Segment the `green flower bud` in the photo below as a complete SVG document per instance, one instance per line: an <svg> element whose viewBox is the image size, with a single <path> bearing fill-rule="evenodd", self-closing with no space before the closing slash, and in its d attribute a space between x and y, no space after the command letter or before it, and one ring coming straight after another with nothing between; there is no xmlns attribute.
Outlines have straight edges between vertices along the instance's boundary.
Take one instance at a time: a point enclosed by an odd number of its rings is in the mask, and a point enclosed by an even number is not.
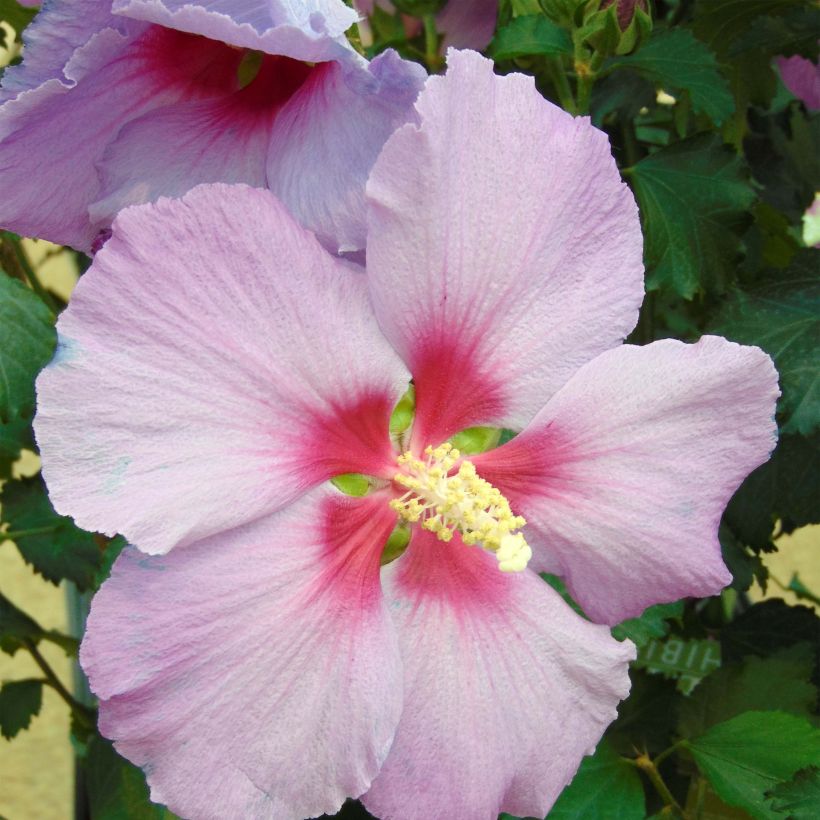
<svg viewBox="0 0 820 820"><path fill-rule="evenodd" d="M652 21L646 0L589 0L584 9L582 27L578 33L581 39L593 48L602 56L623 55L631 52L647 39L652 29Z"/></svg>

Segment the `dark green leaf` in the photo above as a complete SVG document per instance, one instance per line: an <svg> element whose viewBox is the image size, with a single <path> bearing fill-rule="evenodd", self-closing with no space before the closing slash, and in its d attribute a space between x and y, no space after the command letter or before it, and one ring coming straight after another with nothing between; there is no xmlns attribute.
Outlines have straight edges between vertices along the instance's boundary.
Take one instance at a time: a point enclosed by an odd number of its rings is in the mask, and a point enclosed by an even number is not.
<svg viewBox="0 0 820 820"><path fill-rule="evenodd" d="M590 820L643 820L646 814L644 790L636 768L620 758L605 739L599 743L594 755L584 758L578 771L570 784L564 790L548 816L548 820L576 820L581 817Z"/></svg>
<svg viewBox="0 0 820 820"><path fill-rule="evenodd" d="M81 591L94 586L95 577L102 563L102 552L93 535L77 528L70 518L58 515L53 509L47 495L42 479L39 476L6 483L0 496L2 516L11 533L22 533L13 539L27 562L48 580L57 583L64 579L73 581Z"/></svg>
<svg viewBox="0 0 820 820"><path fill-rule="evenodd" d="M806 249L795 256L790 267L768 282L746 291L736 290L731 294L711 326L713 330L735 341L759 346L773 357L779 373L782 393L778 410L787 418L781 429L785 432L807 434L820 427L820 369L817 365L817 353L820 342L820 250Z"/></svg>
<svg viewBox="0 0 820 820"><path fill-rule="evenodd" d="M646 609L639 618L630 619L613 628L612 633L616 639L621 640L627 638L631 640L639 647L643 646L654 638L664 637L669 631L669 619L681 618L685 602L679 601L671 603L654 605Z"/></svg>
<svg viewBox="0 0 820 820"><path fill-rule="evenodd" d="M724 627L721 632L721 650L724 662L740 661L747 655L768 656L786 647L802 642L815 646L820 646L820 619L813 610L803 606L790 606L778 598L756 604Z"/></svg>
<svg viewBox="0 0 820 820"><path fill-rule="evenodd" d="M820 816L820 768L815 765L798 771L790 781L780 784L767 793L772 809L782 815L786 814L790 820L817 820Z"/></svg>
<svg viewBox="0 0 820 820"><path fill-rule="evenodd" d="M715 725L748 711L775 710L808 717L817 702L817 689L810 681L815 661L811 646L800 644L767 658L749 657L741 664L726 665L707 676L680 705L679 733L686 738L696 737Z"/></svg>
<svg viewBox="0 0 820 820"><path fill-rule="evenodd" d="M600 128L609 115L616 112L624 120L634 119L642 108L654 105L656 98L655 89L647 79L636 72L624 68L605 77L594 85L591 98L590 111L593 124Z"/></svg>
<svg viewBox="0 0 820 820"><path fill-rule="evenodd" d="M176 816L165 808L150 802L144 775L140 770L118 755L109 742L95 736L90 743L87 757L85 761L86 781L89 799L91 820L171 820Z"/></svg>
<svg viewBox="0 0 820 820"><path fill-rule="evenodd" d="M515 18L497 32L490 47L494 59L498 61L513 59L518 57L568 54L572 53L572 42L568 32L541 15L526 15Z"/></svg>
<svg viewBox="0 0 820 820"><path fill-rule="evenodd" d="M20 731L28 728L33 718L38 715L42 704L42 681L34 679L28 679L18 681L4 682L0 691L0 734L7 739L15 737Z"/></svg>
<svg viewBox="0 0 820 820"><path fill-rule="evenodd" d="M816 500L820 495L820 432L809 437L782 435L770 460L748 476L728 505L724 519L733 532L741 541L757 550L766 550L769 546L775 520L780 519L785 532L789 532L798 527L820 522L820 510Z"/></svg>
<svg viewBox="0 0 820 820"><path fill-rule="evenodd" d="M631 666L629 672L631 687L628 698L618 705L618 717L607 731L607 738L616 750L625 755L634 755L635 746L654 755L670 746L677 719L678 705L683 696L678 690L674 680Z"/></svg>
<svg viewBox="0 0 820 820"><path fill-rule="evenodd" d="M707 777L718 796L731 805L741 807L757 818L775 818L779 816L766 806L765 793L780 783L791 778L795 772L820 759L820 730L815 729L807 720L777 711L747 712L715 726L698 738L687 742L687 746L702 773Z"/></svg>
<svg viewBox="0 0 820 820"><path fill-rule="evenodd" d="M637 163L630 173L640 206L645 236L645 255L650 289L661 288L669 289L686 298L691 298L699 291L722 291L735 274L740 233L749 220L749 209L756 196L747 181L743 163L734 153L723 147L714 135L699 135L661 150Z"/></svg>
<svg viewBox="0 0 820 820"><path fill-rule="evenodd" d="M4 596L0 593L0 648L12 656L23 644L24 640L39 641L45 634L45 630L34 620L24 612L18 608Z"/></svg>
<svg viewBox="0 0 820 820"><path fill-rule="evenodd" d="M0 649L9 654L14 655L16 651L28 641L36 643L43 639L59 645L69 655L77 655L78 641L74 638L64 635L55 631L46 631L34 620L0 593Z"/></svg>
<svg viewBox="0 0 820 820"><path fill-rule="evenodd" d="M754 19L746 30L738 37L733 39L728 49L728 56L732 57L754 50L771 56L800 54L812 60L817 58L817 42L820 35L820 10L805 5L790 10L787 14L779 16L761 16Z"/></svg>
<svg viewBox="0 0 820 820"><path fill-rule="evenodd" d="M56 341L52 314L39 298L19 281L0 272L0 422L7 423L21 416L30 416L34 408L34 380L38 372L51 359Z"/></svg>
<svg viewBox="0 0 820 820"><path fill-rule="evenodd" d="M731 587L740 592L745 592L750 588L754 580L756 580L765 591L768 578L768 571L761 559L759 554L748 547L737 538L731 528L726 523L721 523L719 530L719 538L723 560L733 576ZM767 541L767 547L772 545Z"/></svg>
<svg viewBox="0 0 820 820"><path fill-rule="evenodd" d="M640 73L666 91L681 90L688 92L694 112L706 114L717 126L722 123L734 112L734 101L727 82L720 72L714 53L686 29L656 29L647 43L634 54L615 58L606 65L612 68L627 67Z"/></svg>

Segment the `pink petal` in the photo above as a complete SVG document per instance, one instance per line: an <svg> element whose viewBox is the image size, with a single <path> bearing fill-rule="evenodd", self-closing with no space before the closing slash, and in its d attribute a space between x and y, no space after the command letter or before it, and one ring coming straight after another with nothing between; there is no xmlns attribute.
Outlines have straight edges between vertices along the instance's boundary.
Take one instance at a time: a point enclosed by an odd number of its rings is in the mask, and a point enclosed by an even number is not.
<svg viewBox="0 0 820 820"><path fill-rule="evenodd" d="M126 206L153 201L160 196L181 196L197 184L214 182L243 183L258 187L267 187L266 166L273 125L284 104L301 89L313 69L306 64L282 57L266 56L257 77L247 86L219 96L154 109L126 124L106 150L98 165L101 181L100 198L90 206L92 221L110 224L116 214ZM166 146L159 152L156 146Z"/></svg>
<svg viewBox="0 0 820 820"><path fill-rule="evenodd" d="M715 594L732 579L722 560L716 531L724 508L745 476L766 460L775 443L774 406L778 395L777 374L768 356L759 349L708 336L692 346L668 339L643 347L625 346L603 354L580 370L550 402L523 433L504 446L473 459L481 475L505 493L515 513L528 519L524 533L535 554L532 566L563 575L573 596L593 620L612 624L640 614L650 604Z"/></svg>
<svg viewBox="0 0 820 820"><path fill-rule="evenodd" d="M407 552L382 572L391 614L398 628L405 683L405 705L391 752L363 802L381 820L430 820L434 818L495 819L502 810L521 816L543 817L579 765L583 755L592 752L606 726L616 717L616 704L629 692L628 662L636 656L633 644L614 641L606 628L591 624L576 615L547 584L529 571L512 575L499 572L495 558L476 547L465 547L458 536L446 545L418 529Z"/></svg>
<svg viewBox="0 0 820 820"><path fill-rule="evenodd" d="M115 17L110 13L110 4L102 3L97 0L53 0L45 12L39 13L23 33L25 59L16 65L6 67L2 76L1 103L22 91L32 89L53 78L65 80L64 68L76 50L87 43L96 33L107 28L120 28L122 32L139 30L143 27ZM34 6L40 3L21 1L20 5Z"/></svg>
<svg viewBox="0 0 820 820"><path fill-rule="evenodd" d="M158 107L189 99L202 99L224 91L234 83L241 53L226 46L155 27L139 33L141 24L135 24L138 33L124 34L109 27L94 35L88 44L77 50L65 69L66 80L53 78L5 103L0 110L0 176L5 194L0 201L0 222L5 228L88 251L102 225L91 223L86 208L96 197L99 185L95 165L124 123ZM43 157L47 157L50 173L43 173Z"/></svg>
<svg viewBox="0 0 820 820"><path fill-rule="evenodd" d="M122 754L145 769L153 798L186 818L304 818L338 810L345 798L365 791L389 750L402 705L402 682L397 640L381 593L378 576L381 547L396 519L383 496L354 500L322 488L282 512L168 555L148 558L130 548L116 561L112 575L94 599L80 658L100 703L100 728Z"/></svg>
<svg viewBox="0 0 820 820"><path fill-rule="evenodd" d="M531 78L522 75L494 76L491 62L474 53L450 51L448 75L430 79L417 104L422 127L404 126L389 139L368 180L368 273L374 305L383 330L410 367L416 381L418 409L414 434L417 443L439 442L463 426L486 423L522 428L577 368L601 352L619 343L634 325L643 291L641 227L633 198L620 178L605 135L583 118L577 120L540 97Z"/></svg>
<svg viewBox="0 0 820 820"><path fill-rule="evenodd" d="M380 335L368 303L364 278L327 254L269 192L242 186L213 185L196 188L183 198L125 210L114 223L113 235L82 279L57 325L61 343L54 361L39 377L36 431L52 502L88 530L122 534L147 553L165 552L178 543L189 543L267 514L336 473L361 472L390 477L396 468L388 434L388 418L409 377L393 351Z"/></svg>
<svg viewBox="0 0 820 820"><path fill-rule="evenodd" d="M444 34L444 45L448 47L482 50L489 44L495 29L498 11L498 0L449 0L437 16L437 29Z"/></svg>
<svg viewBox="0 0 820 820"><path fill-rule="evenodd" d="M358 14L341 0L273 0L239 3L233 0L114 0L113 9L115 13L200 35L236 46L313 62L339 58L345 53L354 54L343 34L357 20Z"/></svg>
<svg viewBox="0 0 820 820"><path fill-rule="evenodd" d="M814 62L798 55L787 58L777 57L777 64L784 84L793 95L804 102L809 110L820 110L820 62Z"/></svg>
<svg viewBox="0 0 820 820"><path fill-rule="evenodd" d="M413 104L427 76L421 66L401 59L393 50L387 50L368 63L328 63L312 74L302 91L287 104L274 124L267 168L268 185L305 226L314 231L330 250L349 251L364 248L366 239L364 190L369 173L386 140L397 127L416 117Z"/></svg>

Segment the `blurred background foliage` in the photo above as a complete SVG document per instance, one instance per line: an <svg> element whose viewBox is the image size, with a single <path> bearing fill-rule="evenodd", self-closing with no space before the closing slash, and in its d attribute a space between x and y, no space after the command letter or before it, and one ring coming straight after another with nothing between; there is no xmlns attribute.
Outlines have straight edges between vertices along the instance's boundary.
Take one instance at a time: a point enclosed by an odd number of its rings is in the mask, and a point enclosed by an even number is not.
<svg viewBox="0 0 820 820"><path fill-rule="evenodd" d="M551 820L661 817L817 820L820 815L820 743L817 688L820 683L820 571L817 564L820 485L820 375L820 273L817 225L807 213L820 186L817 114L783 85L776 58L798 55L817 62L820 8L809 0L499 0L497 30L486 51L499 71L531 74L543 96L606 131L623 176L638 199L644 231L647 297L631 342L641 344L669 336L691 341L708 332L762 347L774 358L781 376L780 440L771 460L752 474L732 499L720 527L720 541L734 580L720 597L656 606L613 630L639 645L632 690L593 756L587 758L549 816ZM55 348L54 322L89 261L78 253L3 232L0 247L0 493L2 586L0 601L2 776L0 811L10 819L88 817L110 820L173 817L148 801L144 778L96 733L94 703L75 661L88 599L104 580L123 542L82 531L51 509L41 477L31 425L35 404L34 379ZM445 69L444 38L435 25L443 0L379 1L349 36L368 57L390 46L436 73ZM3 0L0 4L5 62L20 60L21 33L37 11ZM48 727L39 746L25 746L29 727ZM350 801L339 817L369 818L358 802ZM67 779L76 761L76 789Z"/></svg>

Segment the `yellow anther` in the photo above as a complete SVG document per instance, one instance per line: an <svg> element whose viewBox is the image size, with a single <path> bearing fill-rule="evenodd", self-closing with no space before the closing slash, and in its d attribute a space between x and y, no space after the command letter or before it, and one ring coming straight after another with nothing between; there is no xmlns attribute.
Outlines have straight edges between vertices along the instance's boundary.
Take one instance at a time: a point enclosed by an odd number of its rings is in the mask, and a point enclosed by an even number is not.
<svg viewBox="0 0 820 820"><path fill-rule="evenodd" d="M514 515L506 499L497 488L478 476L475 466L470 461L461 461L455 474L449 475L461 457L460 451L446 442L436 447L428 446L424 451L426 462L417 458L409 451L400 455L396 461L401 469L394 477L394 482L409 491L401 498L390 501L390 507L404 520L411 523L421 522L422 528L435 534L440 541L449 542L456 531L460 532L464 544L480 546L495 553L501 570L507 572L524 570L532 554L523 534L517 531L526 524L523 517Z"/></svg>

